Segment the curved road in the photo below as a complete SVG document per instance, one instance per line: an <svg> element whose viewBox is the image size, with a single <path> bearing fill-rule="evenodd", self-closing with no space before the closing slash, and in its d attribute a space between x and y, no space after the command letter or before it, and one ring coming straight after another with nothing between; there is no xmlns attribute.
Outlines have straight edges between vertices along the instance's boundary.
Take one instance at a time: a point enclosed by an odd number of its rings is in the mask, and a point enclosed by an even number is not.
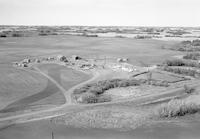
<svg viewBox="0 0 200 139"><path fill-rule="evenodd" d="M77 105L72 103L71 95L75 89L94 80L100 76L101 74L97 72L94 73L92 78L75 86L68 90L66 90L56 81L51 77L40 70L39 68L35 67L35 70L47 78L55 84L63 93L66 99L66 103L63 105L53 108L50 109L33 112L28 113L19 115L2 118L1 117L0 122L8 121L12 121L16 123L38 120L42 119L46 119L54 117L63 115L69 112L75 108L78 110L83 108L95 106L99 106L113 104L117 104L117 103L130 101L132 100L123 100L114 102L100 103L88 105ZM133 104L140 105L144 105L163 97L166 98L170 96L166 95L168 96L164 96L167 94L171 94L183 91L183 87L179 87L181 88L175 88L171 90L166 91L160 94L157 94L145 96L134 100ZM190 83L191 87L195 87L200 85L199 81L195 81ZM145 101L148 100L150 101Z"/></svg>
<svg viewBox="0 0 200 139"><path fill-rule="evenodd" d="M64 95L66 99L66 103L60 106L53 108L52 108L45 110L38 111L22 114L14 116L7 117L3 118L0 118L0 122L11 120L17 120L21 118L25 120L26 121L28 121L24 119L30 119L30 118L34 119L38 119L39 118L34 118L34 116L37 117L41 117L41 115L44 115L44 119L53 117L61 115L61 113L59 113L59 109L60 110L67 107L68 106L74 106L74 104L72 104L71 94L73 93L73 90L77 88L94 80L99 77L100 74L98 72L93 74L93 77L88 80L77 85L76 85L68 90L65 90L58 82L48 75L40 70L39 68L35 67L33 68L42 75L44 76L51 81L61 90ZM63 116L63 113L62 114ZM46 116L47 115L49 116Z"/></svg>
<svg viewBox="0 0 200 139"><path fill-rule="evenodd" d="M71 103L71 98L69 95L68 96L66 92L68 91L66 90L56 81L51 77L43 72L37 67L34 67L34 69L40 73L42 75L48 79L56 85L64 95L66 100L66 103Z"/></svg>

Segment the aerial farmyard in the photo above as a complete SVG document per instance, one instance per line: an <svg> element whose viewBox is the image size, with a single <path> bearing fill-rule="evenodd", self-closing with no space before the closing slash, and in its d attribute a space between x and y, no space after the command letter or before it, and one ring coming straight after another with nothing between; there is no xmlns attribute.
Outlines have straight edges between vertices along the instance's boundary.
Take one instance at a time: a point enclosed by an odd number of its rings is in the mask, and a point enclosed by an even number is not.
<svg viewBox="0 0 200 139"><path fill-rule="evenodd" d="M198 19L193 16L199 9L196 5L200 4L197 0L168 1L148 0L129 0L125 1L119 0L100 0L66 1L62 0L54 1L46 1L23 0L16 2L0 0L0 40L0 139L127 139L198 139L200 134L200 31Z"/></svg>

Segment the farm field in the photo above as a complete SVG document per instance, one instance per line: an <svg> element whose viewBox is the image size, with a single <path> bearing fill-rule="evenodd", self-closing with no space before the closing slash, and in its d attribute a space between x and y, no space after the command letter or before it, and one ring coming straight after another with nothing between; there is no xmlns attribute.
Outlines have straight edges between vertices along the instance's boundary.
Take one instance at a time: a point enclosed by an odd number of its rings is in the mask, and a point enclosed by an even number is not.
<svg viewBox="0 0 200 139"><path fill-rule="evenodd" d="M12 96L7 96L7 101L5 97L1 99L7 102L7 106L5 107L1 110L2 116L9 115L7 114L11 115L19 111L28 110L33 111L37 110L51 107L58 106L65 103L65 98L63 92L60 91L58 87L49 80L47 80L43 86L41 84L41 87L45 87L40 90L36 90L36 88L38 89L42 81L40 78L45 78L38 73L33 72L38 76L31 76L33 78L28 77L31 75L25 72L27 74L18 75L18 79L16 74L14 79L10 78L6 78L16 82L12 82L14 83L8 81L7 80L3 87L2 88L10 89L8 87L4 87L6 83L12 84L15 86L9 87L15 90L9 90L9 92L13 91L13 94L7 94ZM45 72L51 77L59 83L67 90L73 86L89 78L88 76L82 73L76 72L70 69L64 68L61 66L53 64L48 64L40 66L40 69ZM23 76L31 78L29 80L25 78L26 79L23 83L23 79L21 82L17 81L24 78L25 77ZM20 86L19 91L20 92L16 92L16 90L17 86ZM40 79L38 85L36 84L37 79ZM34 78L36 80L35 87L34 84ZM2 101L2 102L5 106L6 103ZM2 91L3 93L7 93L3 90ZM5 80L1 81L5 83ZM24 84L25 88L22 88ZM33 91L35 92L30 92L29 90ZM22 90L24 94L21 93ZM3 95L6 96L6 94Z"/></svg>
<svg viewBox="0 0 200 139"><path fill-rule="evenodd" d="M154 71L156 72L152 72L152 79L158 80L162 80L160 81L164 80L170 83L173 83L181 81L188 80L186 79L183 77L182 77L175 75L171 75L168 73L158 72ZM147 76L147 74L142 74L138 76L136 76L136 78L141 79L145 79Z"/></svg>
<svg viewBox="0 0 200 139"><path fill-rule="evenodd" d="M1 101L1 108L5 107L10 104L24 97L27 97L33 95L37 92L44 90L46 86L48 86L49 82L47 79L32 71L25 71L22 69L17 69L12 67L13 62L22 60L25 57L37 57L49 55L54 55L61 54L70 55L74 54L83 56L88 57L94 57L101 58L105 56L123 57L129 57L130 63L135 64L140 64L139 62L140 60L144 62L154 64L159 62L160 57L167 57L174 54L170 51L163 51L159 48L163 45L170 45L174 43L170 42L161 41L153 40L138 40L130 39L108 38L91 38L79 36L64 36L47 36L41 37L37 36L33 37L23 37L15 38L11 37L7 38L0 38L0 61L1 87L1 92L2 92L0 97ZM69 71L61 71L62 73L61 78L63 79L62 82L64 88L68 89L68 85L73 87L74 83L70 81L73 78L77 78L73 80L79 80L80 83L80 79L86 77L81 77L81 74L74 72L70 73L71 78L66 78L69 76L65 73ZM62 93L61 96L58 95L54 97L57 97L61 99ZM121 51L122 48L127 51ZM79 76L73 77L74 74ZM134 53L130 53L131 50ZM143 53L141 58L141 53Z"/></svg>
<svg viewBox="0 0 200 139"><path fill-rule="evenodd" d="M135 64L139 64L139 60L151 64L153 64L161 62L162 58L167 58L174 55L177 55L177 52L171 51L167 49L163 51L162 47L164 46L168 47L177 43L174 41L147 40L139 40L128 38L97 38L77 36L65 35L58 35L56 36L31 37L7 38L0 38L1 52L1 58L6 59L0 62L3 63L15 61L23 58L27 56L31 57L40 56L62 54L69 56L74 54L89 58L91 57L104 58L104 56L111 57L127 57L130 59L130 63Z"/></svg>
<svg viewBox="0 0 200 139"><path fill-rule="evenodd" d="M200 0L91 0L0 0L0 127L0 139L200 139L200 133L200 19L196 13L200 13Z"/></svg>
<svg viewBox="0 0 200 139"><path fill-rule="evenodd" d="M171 101L175 99L184 100L188 103L199 100L199 78L189 77L184 75L162 70L162 62L168 59L173 59L178 55L186 54L184 52L176 51L169 49L178 43L178 41L168 41L148 39L118 38L94 37L90 37L67 35L58 35L54 36L10 37L4 38L0 38L0 74L2 78L0 80L0 126L0 138L9 139L17 135L16 139L34 138L36 136L39 138L50 138L53 130L55 137L62 139L66 137L78 138L82 137L87 138L99 137L104 134L108 137L113 138L118 138L147 137L149 134L142 135L140 130L150 131L147 125L153 125L156 129L158 122L163 120L156 111L161 104L166 105ZM30 60L30 62L25 62L26 66L18 66L25 60ZM73 97L77 88L79 92L78 98ZM178 127L181 133L186 130ZM161 134L151 137L159 138ZM85 133L91 134L87 136L81 135ZM125 58L120 60L128 60L120 62L119 58ZM81 134L75 135L75 131ZM177 66L177 68L185 68ZM169 122L167 120L162 123Z"/></svg>

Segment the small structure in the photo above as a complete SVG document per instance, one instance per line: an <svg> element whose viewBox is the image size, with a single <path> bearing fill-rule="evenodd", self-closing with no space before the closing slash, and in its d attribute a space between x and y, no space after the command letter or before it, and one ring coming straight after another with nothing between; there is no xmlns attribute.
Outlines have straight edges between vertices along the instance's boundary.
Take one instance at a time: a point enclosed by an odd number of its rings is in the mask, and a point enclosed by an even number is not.
<svg viewBox="0 0 200 139"><path fill-rule="evenodd" d="M66 56L60 55L58 55L57 58L57 60L61 61L65 61L64 62L67 60Z"/></svg>
<svg viewBox="0 0 200 139"><path fill-rule="evenodd" d="M55 58L53 57L48 57L47 60L50 61L55 60Z"/></svg>
<svg viewBox="0 0 200 139"><path fill-rule="evenodd" d="M25 59L24 58L23 63L30 63L32 61L29 59Z"/></svg>
<svg viewBox="0 0 200 139"><path fill-rule="evenodd" d="M126 58L119 58L118 57L117 62L128 62L128 59Z"/></svg>
<svg viewBox="0 0 200 139"><path fill-rule="evenodd" d="M122 63L120 64L116 64L112 65L112 64L108 66L115 71L120 70L127 72L131 72L136 71L138 70L132 65L127 63Z"/></svg>
<svg viewBox="0 0 200 139"><path fill-rule="evenodd" d="M27 67L29 66L25 63L19 63L18 66L21 67Z"/></svg>
<svg viewBox="0 0 200 139"><path fill-rule="evenodd" d="M79 66L79 68L81 68L85 70L88 70L94 68L96 66L93 64L86 63Z"/></svg>
<svg viewBox="0 0 200 139"><path fill-rule="evenodd" d="M80 98L76 98L78 99L76 100L78 103L82 103L83 102L83 98L82 97L78 97Z"/></svg>
<svg viewBox="0 0 200 139"><path fill-rule="evenodd" d="M22 67L28 67L28 65L24 63L23 65L22 63Z"/></svg>
<svg viewBox="0 0 200 139"><path fill-rule="evenodd" d="M72 55L72 59L75 60L81 60L82 58L76 55Z"/></svg>
<svg viewBox="0 0 200 139"><path fill-rule="evenodd" d="M39 63L42 62L38 59L35 60L36 63Z"/></svg>

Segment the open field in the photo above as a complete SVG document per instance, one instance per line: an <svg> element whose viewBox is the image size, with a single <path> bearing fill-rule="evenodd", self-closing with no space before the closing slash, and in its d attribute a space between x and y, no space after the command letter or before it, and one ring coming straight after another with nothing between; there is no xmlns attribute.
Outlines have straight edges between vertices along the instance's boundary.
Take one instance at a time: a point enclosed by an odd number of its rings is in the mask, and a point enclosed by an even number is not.
<svg viewBox="0 0 200 139"><path fill-rule="evenodd" d="M182 77L166 73L162 72L158 72L154 71L156 72L152 72L152 79L154 80L165 81L171 83L173 83L186 80L184 77ZM138 76L136 76L136 79L146 79L148 75L147 76L147 72L146 74L142 74Z"/></svg>
<svg viewBox="0 0 200 139"><path fill-rule="evenodd" d="M91 57L104 58L104 56L111 57L127 57L130 59L130 63L135 64L139 64L139 60L151 64L160 63L162 60L162 58L166 58L178 54L170 50L163 51L161 48L163 46L168 46L172 45L177 42L150 40L138 40L127 38L121 38L123 39L115 38L95 38L78 36L62 35L60 36L53 36L35 37L5 38L1 38L0 44L1 48L1 57L6 60L0 62L5 63L11 61L16 61L25 57L29 56L29 57L49 55L63 54L69 56L74 54L79 55L85 57Z"/></svg>
<svg viewBox="0 0 200 139"><path fill-rule="evenodd" d="M164 120L159 115L155 115L154 110L161 104L166 104L172 99L179 99L185 101L198 101L200 97L199 94L199 78L189 78L182 74L178 75L175 73L164 71L156 65L160 65L164 61L175 57L178 55L183 55L183 52L166 49L161 49L176 45L177 41L166 41L147 39L138 40L129 38L117 38L91 37L64 35L57 35L55 36L14 37L0 38L0 74L3 78L0 79L0 106L1 110L0 121L0 137L7 139L18 134L19 138L34 137L33 131L38 132L38 136L45 138L51 137L51 127L61 139L67 136L65 130L69 131L75 128L76 131L87 132L87 130L78 129L81 127L89 129L94 128L100 128L100 130L91 129L91 132L98 132L105 133L100 131L103 127L115 133L115 130L133 130L142 126L154 124L156 120ZM92 85L96 86L88 89L87 92L99 93L99 91L104 94L111 96L112 99L108 102L103 103L83 104L78 102L71 97L74 91L88 85ZM32 62L26 67L13 67L13 62L23 61L25 59L45 59L50 57L55 60L49 61L41 61L37 63ZM126 85L111 84L108 88L101 82L105 82L110 85L108 81L115 81L116 79L121 80L120 84L126 83ZM141 81L142 84L135 86L129 82L136 80ZM189 88L194 88L193 92L189 94L184 86L185 84ZM65 62L56 58L60 55L66 56ZM117 61L118 58L127 58L127 63L123 62ZM5 124L10 125L6 122L17 125L5 128ZM160 81L170 83L165 86L160 85ZM80 60L73 59L72 55L80 56ZM19 129L26 129L27 133L16 130ZM128 138L127 134L124 136L119 136ZM39 132L40 129L46 133ZM86 67L92 65L89 69ZM33 121L30 123L25 123L29 121ZM12 133L7 136L8 132ZM101 97L101 94L97 94Z"/></svg>
<svg viewBox="0 0 200 139"><path fill-rule="evenodd" d="M64 36L60 35L62 36L27 37L11 38L13 37L5 38L0 38L0 64L1 70L0 74L2 74L1 88L2 92L0 97L2 104L2 108L11 103L21 98L25 95L30 96L32 91L32 94L43 90L47 85L48 80L36 73L29 71L25 71L11 67L12 62L19 61L26 57L28 58L35 57L50 55L62 54L69 55L75 54L87 57L91 57L104 58L104 56L125 57L129 57L131 63L140 65L140 61L145 61L143 62L154 64L159 62L161 58L159 57L168 57L174 54L169 50L163 51L159 48L163 45L170 45L174 43L170 42L151 40L136 40L130 39L108 38L94 38L78 36ZM66 78L65 71L62 71L63 84L68 84L71 86L71 78ZM22 83L19 82L15 76L19 77ZM78 80L83 77L78 76L79 78L75 79ZM123 47L124 51L120 51ZM14 92L15 89L15 95L12 95ZM6 91L4 84L6 84ZM10 100L5 99L9 97ZM28 91L28 93L22 93ZM24 83L24 88L22 87ZM68 87L64 85L64 87ZM32 87L32 89L28 87ZM31 85L34 84L35 86ZM15 80L12 79L15 78Z"/></svg>
<svg viewBox="0 0 200 139"><path fill-rule="evenodd" d="M1 111L1 116L6 116L16 114L22 111L33 111L46 108L58 106L65 103L65 98L63 92L50 80L39 73L33 70L21 69L13 68L8 62L8 65L2 65L1 72L1 85ZM46 73L60 84L67 90L78 83L88 79L90 77L86 75L77 71L73 71L72 69L68 69L58 65L41 65L41 70Z"/></svg>
<svg viewBox="0 0 200 139"><path fill-rule="evenodd" d="M0 96L1 102L0 100L1 105L1 109L7 105L11 104L20 99L23 97L27 97L35 94L45 89L45 85L46 86L48 81L45 78L34 72L17 69L11 67L7 67L1 66L0 72L1 76L0 82L1 82L0 86L1 98Z"/></svg>

